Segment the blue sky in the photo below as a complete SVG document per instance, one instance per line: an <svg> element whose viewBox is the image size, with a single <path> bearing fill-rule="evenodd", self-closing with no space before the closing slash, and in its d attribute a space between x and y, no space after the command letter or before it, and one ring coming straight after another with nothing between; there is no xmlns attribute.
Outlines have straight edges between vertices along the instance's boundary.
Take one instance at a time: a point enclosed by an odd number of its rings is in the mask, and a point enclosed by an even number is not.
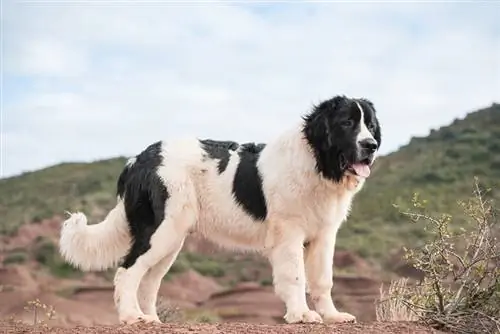
<svg viewBox="0 0 500 334"><path fill-rule="evenodd" d="M251 5L222 5L191 3L147 2L137 6L127 1L114 3L104 1L99 5L81 2L65 3L3 1L3 116L2 176L10 176L65 161L88 161L120 155L134 155L154 140L188 136L245 141L267 141L294 124L313 104L337 94L369 98L376 104L383 127L383 153L388 153L407 143L412 136L426 135L430 129L445 125L473 110L500 100L500 4L490 3L274 3Z"/></svg>

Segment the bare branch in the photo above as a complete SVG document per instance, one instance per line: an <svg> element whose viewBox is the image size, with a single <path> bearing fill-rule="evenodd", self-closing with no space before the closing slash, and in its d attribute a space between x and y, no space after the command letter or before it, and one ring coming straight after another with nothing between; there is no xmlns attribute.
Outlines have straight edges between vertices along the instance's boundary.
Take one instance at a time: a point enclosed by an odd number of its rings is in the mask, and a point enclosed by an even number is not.
<svg viewBox="0 0 500 334"><path fill-rule="evenodd" d="M425 278L416 285L409 284L407 280L393 281L387 293L382 291L380 301L377 305L377 317L391 317L401 320L401 316L410 317L414 316L438 329L444 329L459 333L500 333L500 272L498 268L500 256L500 249L495 235L496 211L484 197L484 194L476 178L473 189L474 199L460 204L470 223L468 230L463 229L458 233L450 229L451 216L443 215L440 219L423 212L400 212L414 221L423 220L431 227L428 240L422 247L406 250L406 259L416 268L424 272ZM414 196L414 206L420 210L424 208Z"/></svg>

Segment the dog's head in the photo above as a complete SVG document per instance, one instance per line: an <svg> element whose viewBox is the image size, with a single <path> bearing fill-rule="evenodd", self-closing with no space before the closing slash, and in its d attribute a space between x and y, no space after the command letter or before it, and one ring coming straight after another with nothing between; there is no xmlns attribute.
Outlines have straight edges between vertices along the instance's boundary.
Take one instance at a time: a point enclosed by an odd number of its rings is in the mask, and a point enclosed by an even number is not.
<svg viewBox="0 0 500 334"><path fill-rule="evenodd" d="M368 99L356 99L343 96L336 96L315 106L310 114L304 117L304 124L303 133L315 156L317 171L326 178L339 182L346 175L354 176L359 179L366 179L370 174L370 168L374 161L381 142L381 130L373 104Z"/></svg>

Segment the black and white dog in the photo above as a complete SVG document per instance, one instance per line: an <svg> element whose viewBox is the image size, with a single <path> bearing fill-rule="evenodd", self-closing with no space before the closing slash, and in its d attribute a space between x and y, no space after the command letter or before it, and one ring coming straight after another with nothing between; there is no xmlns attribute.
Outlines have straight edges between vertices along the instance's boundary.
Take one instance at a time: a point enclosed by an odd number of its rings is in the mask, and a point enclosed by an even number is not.
<svg viewBox="0 0 500 334"><path fill-rule="evenodd" d="M154 143L128 162L117 182L117 204L100 224L88 225L84 213L75 213L63 223L60 240L60 252L67 261L84 270L103 270L119 264L114 281L115 289L114 297L120 321L126 323L159 321L156 310L156 297L162 279L178 255L187 234L195 230L219 245L233 249L258 251L269 259L272 266L275 292L286 304L285 322L355 322L355 316L337 310L331 298L333 258L337 231L348 215L353 198L365 182L381 142L381 130L373 104L369 100L336 96L319 104L295 126L267 144L238 144L234 142L191 139ZM315 310L310 310L306 301L306 290L310 295Z"/></svg>

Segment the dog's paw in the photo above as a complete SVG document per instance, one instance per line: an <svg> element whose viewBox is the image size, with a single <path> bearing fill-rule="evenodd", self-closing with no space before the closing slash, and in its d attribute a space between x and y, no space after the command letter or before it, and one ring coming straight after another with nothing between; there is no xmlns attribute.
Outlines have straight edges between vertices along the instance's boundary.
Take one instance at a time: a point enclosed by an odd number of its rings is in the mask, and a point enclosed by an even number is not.
<svg viewBox="0 0 500 334"><path fill-rule="evenodd" d="M120 317L120 324L125 325L130 325L138 323L142 321L142 319L143 315L127 315L129 316L124 316Z"/></svg>
<svg viewBox="0 0 500 334"><path fill-rule="evenodd" d="M161 324L162 323L157 315L153 315L145 314L146 315L142 315L139 317L139 321L147 323L157 323Z"/></svg>
<svg viewBox="0 0 500 334"><path fill-rule="evenodd" d="M321 316L316 312L311 310L308 310L304 312L288 312L284 317L286 322L289 323L322 323L323 321Z"/></svg>
<svg viewBox="0 0 500 334"><path fill-rule="evenodd" d="M356 319L355 316L345 312L335 312L337 313L330 314L323 317L325 323L356 323Z"/></svg>
<svg viewBox="0 0 500 334"><path fill-rule="evenodd" d="M136 314L132 315L133 314L129 315L128 315L120 317L120 323L126 325L130 325L142 322L143 323L161 323L161 322L157 315Z"/></svg>

